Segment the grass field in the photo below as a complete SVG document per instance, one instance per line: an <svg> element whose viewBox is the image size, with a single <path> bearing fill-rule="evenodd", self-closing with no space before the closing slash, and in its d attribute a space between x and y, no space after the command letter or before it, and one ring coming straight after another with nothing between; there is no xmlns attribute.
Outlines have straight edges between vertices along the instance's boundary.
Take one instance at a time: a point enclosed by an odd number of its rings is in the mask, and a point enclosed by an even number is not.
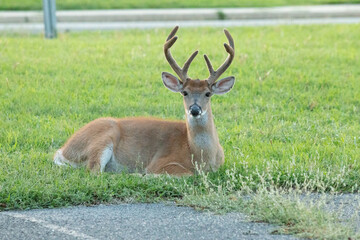
<svg viewBox="0 0 360 240"><path fill-rule="evenodd" d="M105 0L101 1L85 0L79 0L75 1L69 0L57 0L57 9L116 9L139 8L199 8L230 7L269 7L274 6L297 5L331 4L356 3L360 3L360 0L302 0L304 1L296 0L225 0L221 1L215 0L201 0L197 1L185 0L180 1L170 0L172 1L164 0L158 0L154 1L146 0L120 0L122 1L114 0ZM37 10L42 9L42 1L36 0L0 0L0 10Z"/></svg>
<svg viewBox="0 0 360 240"><path fill-rule="evenodd" d="M237 79L234 89L224 96L215 96L211 102L221 143L224 147L226 163L217 173L185 178L153 177L142 177L124 174L110 174L94 175L82 169L61 169L52 164L52 155L75 131L86 123L98 117L153 116L169 119L183 119L184 112L180 95L171 92L163 87L160 76L162 71L171 71L163 56L162 45L169 30L159 30L61 34L57 40L46 40L41 36L1 35L0 42L0 158L0 210L37 208L119 201L131 202L135 201L148 202L173 199L181 199L189 195L202 196L220 189L226 199L241 189L256 190L259 186L289 189L306 189L311 191L344 192L358 192L360 188L360 70L359 65L360 47L358 25L328 25L324 26L290 26L247 28L230 28L236 44L236 58L226 75L235 75ZM221 29L200 28L198 29L180 29L178 41L174 47L173 52L179 62L183 62L193 50L199 49L201 54L207 53L215 65L220 65L226 56L222 44L226 39ZM189 70L189 76L203 78L208 76L204 59L198 56Z"/></svg>

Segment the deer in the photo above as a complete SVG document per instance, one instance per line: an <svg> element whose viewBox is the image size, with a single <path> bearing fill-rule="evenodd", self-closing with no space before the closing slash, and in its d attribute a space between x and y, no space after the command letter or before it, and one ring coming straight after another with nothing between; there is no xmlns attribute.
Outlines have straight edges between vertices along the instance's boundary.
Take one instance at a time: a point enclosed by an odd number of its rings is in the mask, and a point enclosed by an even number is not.
<svg viewBox="0 0 360 240"><path fill-rule="evenodd" d="M162 79L164 86L173 92L181 93L185 112L185 121L171 120L164 120L151 117L131 117L118 119L109 117L96 119L81 128L70 137L63 147L56 151L53 159L55 164L76 167L86 166L91 172L121 172L125 171L134 173L140 169L145 174L167 174L176 176L191 175L196 174L197 166L201 165L204 172L217 171L220 166L224 164L224 153L218 137L213 118L210 99L214 95L220 95L229 92L234 85L235 76L226 77L218 80L231 64L235 54L234 40L228 31L223 29L229 43L224 43L225 50L229 54L223 64L215 71L206 53L204 56L210 76L205 80L193 79L188 76L187 72L198 51L194 52L186 61L182 68L177 63L169 50L179 38L175 35L180 27L176 26L170 33L165 42L163 50L167 61L178 77L166 72L162 72Z"/></svg>

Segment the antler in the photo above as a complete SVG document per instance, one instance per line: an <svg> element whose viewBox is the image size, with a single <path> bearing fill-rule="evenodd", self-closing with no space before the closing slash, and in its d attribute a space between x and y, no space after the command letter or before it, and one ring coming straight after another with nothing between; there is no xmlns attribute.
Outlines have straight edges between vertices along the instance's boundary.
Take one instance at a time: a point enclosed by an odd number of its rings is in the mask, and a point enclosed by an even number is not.
<svg viewBox="0 0 360 240"><path fill-rule="evenodd" d="M224 43L224 46L229 55L223 64L215 71L214 70L210 61L206 54L204 56L205 60L210 73L210 75L208 79L209 84L213 84L226 70L231 64L233 60L235 54L234 47L234 42L232 37L229 32L225 29L224 28L224 32L229 42L230 46L226 43Z"/></svg>
<svg viewBox="0 0 360 240"><path fill-rule="evenodd" d="M184 68L180 68L171 54L170 49L179 37L173 35L177 34L176 33L179 27L177 25L171 32L167 38L166 41L164 45L164 50L165 56L167 60L172 68L183 82L184 82L188 79L187 72L191 63L198 53L198 51L195 51L188 59L185 63L183 67Z"/></svg>

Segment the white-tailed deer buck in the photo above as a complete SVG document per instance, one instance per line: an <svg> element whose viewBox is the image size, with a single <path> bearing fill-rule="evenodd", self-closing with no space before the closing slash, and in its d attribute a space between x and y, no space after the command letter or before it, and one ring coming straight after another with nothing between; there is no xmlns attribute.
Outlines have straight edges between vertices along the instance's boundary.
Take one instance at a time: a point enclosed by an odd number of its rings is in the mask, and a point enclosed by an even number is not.
<svg viewBox="0 0 360 240"><path fill-rule="evenodd" d="M162 72L162 81L170 91L182 93L185 110L186 121L168 121L152 118L125 118L121 119L109 118L102 118L92 121L76 132L54 156L54 162L59 165L86 166L93 171L108 171L119 172L126 170L131 172L143 168L146 173L167 173L173 175L180 175L193 174L196 170L195 163L202 165L204 171L217 170L224 162L224 156L214 124L210 101L211 96L215 94L223 94L231 90L236 79L232 76L216 81L230 65L234 58L234 42L229 32L224 30L229 43L224 45L226 50L229 55L223 64L215 71L212 66L208 57L204 56L210 75L206 80L190 79L187 74L190 64L198 53L196 50L185 63L181 69L170 53L170 49L177 40L176 34L178 27L177 25L169 35L164 45L164 51L166 59L179 78L167 72Z"/></svg>

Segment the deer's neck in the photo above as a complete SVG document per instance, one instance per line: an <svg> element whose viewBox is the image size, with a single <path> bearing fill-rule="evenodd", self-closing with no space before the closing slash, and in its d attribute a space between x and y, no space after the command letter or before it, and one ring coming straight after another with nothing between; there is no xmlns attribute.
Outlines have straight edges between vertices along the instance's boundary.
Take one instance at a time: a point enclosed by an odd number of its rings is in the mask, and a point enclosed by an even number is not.
<svg viewBox="0 0 360 240"><path fill-rule="evenodd" d="M195 160L199 160L210 161L214 158L217 151L217 147L219 143L218 137L214 123L212 114L211 107L209 107L206 112L199 118L195 118L190 116L186 113L186 119L188 139L190 149L193 155Z"/></svg>

